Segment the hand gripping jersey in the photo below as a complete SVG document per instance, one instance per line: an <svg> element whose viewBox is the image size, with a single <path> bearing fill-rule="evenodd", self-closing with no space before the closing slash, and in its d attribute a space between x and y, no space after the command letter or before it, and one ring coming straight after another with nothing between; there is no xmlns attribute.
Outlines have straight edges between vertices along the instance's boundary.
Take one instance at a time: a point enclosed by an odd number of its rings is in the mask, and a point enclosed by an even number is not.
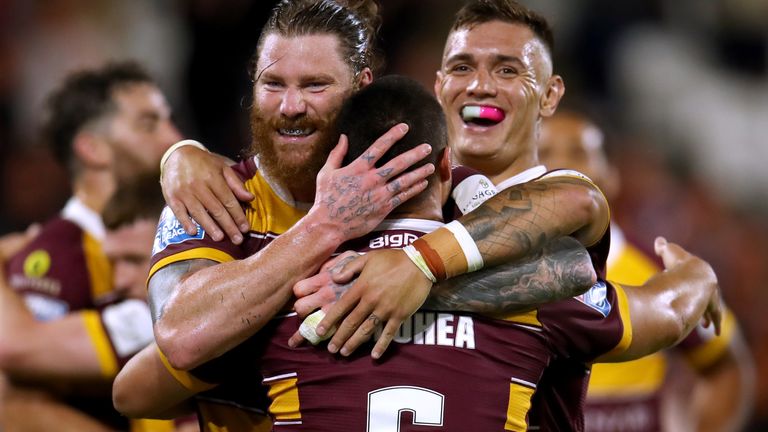
<svg viewBox="0 0 768 432"><path fill-rule="evenodd" d="M227 241L215 242L199 227L195 236L187 235L181 225L168 208L163 212L155 239L150 277L162 267L178 261L201 258L221 262L248 257L266 247L272 240L295 224L307 211L309 207L295 203L275 190L261 174L254 159L249 159L234 166L235 171L244 179L246 187L256 198L244 209L252 229L240 246ZM200 417L203 430L221 430L226 426L232 430L257 431L268 429L269 425L263 425L264 397L260 394L261 376L241 374L234 383L226 383L197 397ZM496 190L490 180L465 167L454 167L452 171L453 187L451 198L443 210L452 219L475 208L484 200L494 195ZM210 387L185 374L175 372L167 365L182 383L191 388L200 389ZM254 367L246 368L256 372Z"/></svg>
<svg viewBox="0 0 768 432"><path fill-rule="evenodd" d="M677 346L665 352L659 352L630 362L595 364L592 371L585 410L586 430L593 432L609 432L619 430L630 432L649 432L662 430L660 399L667 371L668 355L682 354L693 369L701 370L713 364L724 354L733 335L735 321L732 314L726 311L721 336L716 337L712 331L699 326ZM626 240L618 227L612 227L612 245L608 260L608 276L611 280L632 285L640 285L661 269L658 264Z"/></svg>

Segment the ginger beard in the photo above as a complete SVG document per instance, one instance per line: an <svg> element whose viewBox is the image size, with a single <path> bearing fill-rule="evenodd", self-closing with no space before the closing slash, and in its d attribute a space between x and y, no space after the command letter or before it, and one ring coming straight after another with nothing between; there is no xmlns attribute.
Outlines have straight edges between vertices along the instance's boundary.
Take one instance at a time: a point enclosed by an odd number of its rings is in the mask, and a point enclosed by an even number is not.
<svg viewBox="0 0 768 432"><path fill-rule="evenodd" d="M304 115L291 119L282 116L276 119L265 118L255 105L251 111L250 117L252 134L251 154L258 155L260 164L267 169L270 176L284 185L299 185L303 188L310 188L314 189L316 176L324 164L330 152L338 140L338 134L332 120L336 118L338 109L325 118L316 118ZM313 144L280 144L274 138L280 129L290 129L313 130L316 136Z"/></svg>

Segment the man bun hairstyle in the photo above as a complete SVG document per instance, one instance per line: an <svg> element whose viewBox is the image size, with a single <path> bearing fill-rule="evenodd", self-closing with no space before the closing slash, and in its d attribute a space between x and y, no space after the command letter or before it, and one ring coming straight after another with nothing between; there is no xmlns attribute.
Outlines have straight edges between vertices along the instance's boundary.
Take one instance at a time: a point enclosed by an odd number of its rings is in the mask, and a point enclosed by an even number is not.
<svg viewBox="0 0 768 432"><path fill-rule="evenodd" d="M377 32L380 25L379 8L378 3L372 0L281 0L274 8L262 31L252 63L253 71L257 72L254 67L266 35L275 34L286 37L304 36L318 34L330 34L338 37L342 57L352 69L356 76L366 67L375 70L379 67L380 61L374 46Z"/></svg>
<svg viewBox="0 0 768 432"><path fill-rule="evenodd" d="M548 22L543 16L513 0L472 0L460 9L456 16L451 32L461 29L468 28L496 20L512 24L520 24L529 28L546 46L551 57L554 47L554 37L553 32Z"/></svg>
<svg viewBox="0 0 768 432"><path fill-rule="evenodd" d="M43 138L57 160L73 169L74 164L73 141L75 137L83 128L113 112L117 109L113 96L116 90L126 85L140 83L154 83L153 79L138 63L131 61L109 63L98 69L85 69L70 74L60 86L50 94L46 102L46 118L43 128Z"/></svg>
<svg viewBox="0 0 768 432"><path fill-rule="evenodd" d="M337 130L348 137L349 147L342 164L347 165L364 153L374 141L396 124L406 122L409 126L409 131L401 140L396 143L377 161L376 166L382 166L393 158L424 143L429 143L433 149L430 155L411 169L432 162L437 168L437 163L447 144L447 131L446 122L442 109L434 96L415 80L403 76L391 75L376 80L350 97L343 105L337 119Z"/></svg>

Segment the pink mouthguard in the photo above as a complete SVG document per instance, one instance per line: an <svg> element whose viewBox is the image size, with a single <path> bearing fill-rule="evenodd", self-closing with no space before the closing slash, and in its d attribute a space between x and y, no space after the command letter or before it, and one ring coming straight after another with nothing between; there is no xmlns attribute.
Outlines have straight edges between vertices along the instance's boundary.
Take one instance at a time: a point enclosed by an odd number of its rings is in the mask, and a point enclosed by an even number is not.
<svg viewBox="0 0 768 432"><path fill-rule="evenodd" d="M465 106L462 110L462 116L464 120L484 119L499 123L506 117L503 111L497 108L488 106Z"/></svg>

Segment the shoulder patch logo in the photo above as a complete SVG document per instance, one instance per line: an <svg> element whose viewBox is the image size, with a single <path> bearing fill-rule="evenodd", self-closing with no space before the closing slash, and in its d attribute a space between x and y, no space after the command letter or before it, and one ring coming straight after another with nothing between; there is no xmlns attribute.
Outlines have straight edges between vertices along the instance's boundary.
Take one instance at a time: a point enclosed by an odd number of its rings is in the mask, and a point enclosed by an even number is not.
<svg viewBox="0 0 768 432"><path fill-rule="evenodd" d="M595 310L606 318L611 311L612 307L607 298L607 284L603 281L598 281L585 293L574 298L587 306Z"/></svg>
<svg viewBox="0 0 768 432"><path fill-rule="evenodd" d="M204 238L205 232L201 226L197 223L197 233L194 235L187 234L182 225L169 207L165 207L161 215L154 241L152 252L153 255L163 251L168 245L182 243L189 240L200 240Z"/></svg>
<svg viewBox="0 0 768 432"><path fill-rule="evenodd" d="M23 266L24 274L28 277L37 279L43 277L50 269L51 263L51 259L49 254L46 250L38 249L29 254L24 261Z"/></svg>

